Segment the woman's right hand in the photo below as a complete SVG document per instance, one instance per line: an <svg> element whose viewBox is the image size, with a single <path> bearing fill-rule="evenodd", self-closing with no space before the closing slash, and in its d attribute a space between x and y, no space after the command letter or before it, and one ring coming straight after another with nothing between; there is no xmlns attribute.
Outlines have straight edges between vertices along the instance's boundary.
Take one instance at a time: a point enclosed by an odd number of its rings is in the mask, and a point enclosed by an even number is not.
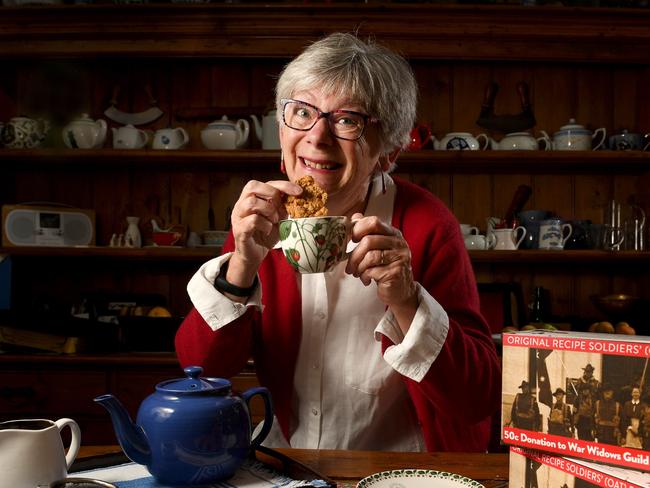
<svg viewBox="0 0 650 488"><path fill-rule="evenodd" d="M288 181L281 180L265 182L251 180L246 184L233 208L231 216L231 223L235 246L235 253L231 259L231 265L241 265L250 272L256 272L266 255L279 239L278 222L288 216L283 203L283 194L298 195L302 192L301 187ZM237 262L232 262L233 258Z"/></svg>

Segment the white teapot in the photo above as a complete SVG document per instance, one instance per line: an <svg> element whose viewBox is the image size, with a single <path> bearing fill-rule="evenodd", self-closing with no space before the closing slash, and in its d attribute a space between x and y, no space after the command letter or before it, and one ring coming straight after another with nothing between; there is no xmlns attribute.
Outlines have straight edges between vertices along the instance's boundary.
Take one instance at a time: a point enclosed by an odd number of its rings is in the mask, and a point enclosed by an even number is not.
<svg viewBox="0 0 650 488"><path fill-rule="evenodd" d="M64 127L62 131L63 140L66 146L70 148L101 148L105 142L107 131L107 124L105 120L101 119L94 121L86 114L82 114L80 118L74 120Z"/></svg>
<svg viewBox="0 0 650 488"><path fill-rule="evenodd" d="M489 143L489 137L484 133L474 136L467 132L451 132L447 134L439 141L434 137L433 138L434 150L485 150ZM479 142L482 138L483 144Z"/></svg>
<svg viewBox="0 0 650 488"><path fill-rule="evenodd" d="M201 140L205 147L209 149L225 150L241 148L247 144L250 131L250 125L248 121L244 119L239 119L235 122L231 121L224 115L221 120L215 121L209 124L201 132Z"/></svg>
<svg viewBox="0 0 650 488"><path fill-rule="evenodd" d="M606 129L603 127L596 129L593 133L582 125L576 123L575 119L571 118L568 124L561 126L560 130L554 133L552 140L552 148L555 150L576 150L583 151L596 150L603 146L606 138ZM593 142L598 134L601 134L601 140L592 148ZM545 135L547 134L543 131L539 131Z"/></svg>
<svg viewBox="0 0 650 488"><path fill-rule="evenodd" d="M551 150L551 146L552 144L548 134L542 131L543 135L540 137L536 138L528 132L515 132L507 134L498 142L493 139L490 139L490 145L492 150L539 150L539 143L543 143L544 150Z"/></svg>
<svg viewBox="0 0 650 488"><path fill-rule="evenodd" d="M113 138L113 147L117 149L139 149L144 148L149 141L150 137L147 131L137 128L130 124L119 128L112 128Z"/></svg>
<svg viewBox="0 0 650 488"><path fill-rule="evenodd" d="M251 115L255 132L257 139L261 141L262 149L271 149L275 150L280 149L279 132L279 124L277 118L277 112L275 109L270 111L262 117L262 121L259 120L256 115Z"/></svg>

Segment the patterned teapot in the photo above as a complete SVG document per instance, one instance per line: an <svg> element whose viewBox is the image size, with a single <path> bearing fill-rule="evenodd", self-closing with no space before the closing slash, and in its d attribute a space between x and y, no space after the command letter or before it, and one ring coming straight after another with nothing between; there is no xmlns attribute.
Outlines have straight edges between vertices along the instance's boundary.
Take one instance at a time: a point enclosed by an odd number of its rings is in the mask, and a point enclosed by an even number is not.
<svg viewBox="0 0 650 488"><path fill-rule="evenodd" d="M0 137L1 142L5 147L15 149L29 149L41 147L50 129L50 122L44 119L33 119L26 117L21 116L11 118L2 130Z"/></svg>

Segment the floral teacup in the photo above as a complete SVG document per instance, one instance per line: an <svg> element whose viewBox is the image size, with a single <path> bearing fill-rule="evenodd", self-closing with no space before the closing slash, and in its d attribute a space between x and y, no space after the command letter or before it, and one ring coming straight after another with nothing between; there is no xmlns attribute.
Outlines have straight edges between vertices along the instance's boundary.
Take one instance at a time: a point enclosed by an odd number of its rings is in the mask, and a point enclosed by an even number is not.
<svg viewBox="0 0 650 488"><path fill-rule="evenodd" d="M346 216L323 216L282 220L279 224L279 232L282 249L287 260L299 273L320 273L329 271L335 267L338 263L346 258L346 247L349 239L350 221Z"/></svg>

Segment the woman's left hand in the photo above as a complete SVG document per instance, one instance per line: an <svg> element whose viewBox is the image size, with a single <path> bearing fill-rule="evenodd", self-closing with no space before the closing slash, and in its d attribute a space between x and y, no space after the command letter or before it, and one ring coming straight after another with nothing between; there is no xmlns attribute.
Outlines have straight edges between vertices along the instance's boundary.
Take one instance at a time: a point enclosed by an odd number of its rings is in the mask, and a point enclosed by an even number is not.
<svg viewBox="0 0 650 488"><path fill-rule="evenodd" d="M411 268L411 253L407 243L399 230L384 223L375 216L365 217L358 212L351 217L354 223L351 234L352 241L359 243L350 256L346 268L346 272L360 278L366 287L374 280L377 284L378 298L396 312L397 310L410 311L414 314L417 307L417 291Z"/></svg>

